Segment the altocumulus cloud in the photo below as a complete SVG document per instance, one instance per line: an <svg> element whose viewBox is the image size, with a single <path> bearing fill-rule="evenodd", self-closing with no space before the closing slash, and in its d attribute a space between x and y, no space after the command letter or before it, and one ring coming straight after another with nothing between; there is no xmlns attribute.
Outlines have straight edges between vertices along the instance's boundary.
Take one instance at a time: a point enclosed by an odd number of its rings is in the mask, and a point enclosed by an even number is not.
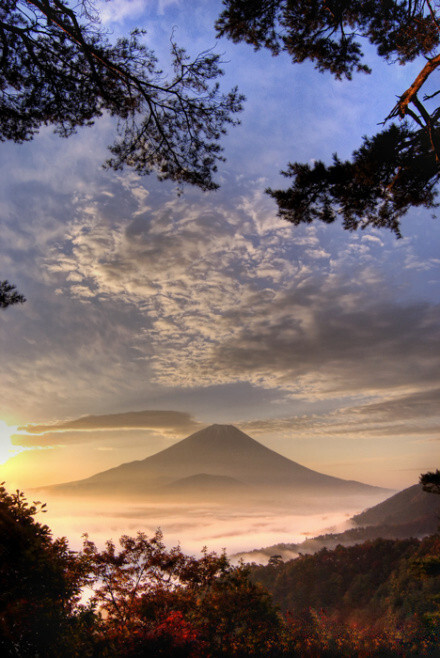
<svg viewBox="0 0 440 658"><path fill-rule="evenodd" d="M273 207L259 192L243 194L235 188L235 195L221 205L196 194L152 206L134 178L127 177L123 181L126 208L131 207L131 217L117 220L106 215L106 204L95 201L92 208L85 198L83 212L77 209L77 219L69 225L65 243L55 245L45 263L50 275L56 277L60 290L82 301L117 299L138 309L145 321L133 340L140 359L151 368L153 380L166 387L196 387L244 381L260 387L310 399L346 396L381 396L393 389L402 395L440 386L440 307L428 301L398 301L385 268L378 267L373 255L384 248L382 240L373 235L347 237L337 252L328 247L317 229L308 227L296 230L274 218ZM400 249L410 258L411 244Z"/></svg>
<svg viewBox="0 0 440 658"><path fill-rule="evenodd" d="M435 271L435 258L422 258L415 239L396 242L384 233L343 234L334 227L293 227L276 219L273 203L262 194L266 181L224 180L221 192L207 196L192 190L180 198L170 197L168 189L149 182L149 192L135 175L102 175L82 155L75 168L85 167L89 180L75 170L62 195L56 192L61 182L33 164L16 170L23 213L33 219L20 231L14 203L6 208L11 239L20 237L16 259L29 264L31 274L24 288L29 300L20 312L4 314L6 334L0 394L6 409L18 406L14 391L21 391L20 411L34 418L36 406L47 400L44 416L63 418L91 409L106 412L118 401L118 409L153 407L156 392L244 382L277 396L315 399L346 396L371 397L377 402L439 388L439 310L434 293L429 300L426 284L406 294L402 287L402 276L409 288L420 272ZM76 163L78 145L74 138L67 143L67 156ZM33 294L34 281L40 284Z"/></svg>

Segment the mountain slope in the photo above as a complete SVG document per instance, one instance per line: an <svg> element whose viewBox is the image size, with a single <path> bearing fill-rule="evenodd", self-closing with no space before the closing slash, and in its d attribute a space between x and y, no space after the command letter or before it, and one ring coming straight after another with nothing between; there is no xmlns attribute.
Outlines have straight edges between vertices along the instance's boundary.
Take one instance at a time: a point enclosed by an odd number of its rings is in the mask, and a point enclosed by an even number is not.
<svg viewBox="0 0 440 658"><path fill-rule="evenodd" d="M160 495L168 484L197 476L216 476L224 479L223 484L227 487L231 484L228 478L253 488L258 487L259 491L281 489L299 493L322 495L325 491L335 495L360 494L386 495L387 490L318 473L274 452L231 425L212 425L190 436L176 444L143 460L127 463L100 473L86 479L52 487L60 491L109 494L113 492L132 494L148 493ZM220 492L223 485L219 480L217 487Z"/></svg>
<svg viewBox="0 0 440 658"><path fill-rule="evenodd" d="M398 525L424 523L430 528L439 523L440 507L440 497L435 495L424 492L420 484L416 484L394 495L382 502L353 517L354 523L359 526ZM434 526L432 532L436 531Z"/></svg>
<svg viewBox="0 0 440 658"><path fill-rule="evenodd" d="M339 545L348 546L379 538L386 539L405 539L413 537L421 538L436 533L440 524L440 497L423 491L421 485L416 484L388 498L384 501L352 517L351 521L357 526L340 533L330 533L307 539L300 543L281 543L242 553L238 553L235 557L244 559L248 561L266 562L272 555L277 554L285 560L291 559L300 554L313 554L325 547L330 550Z"/></svg>
<svg viewBox="0 0 440 658"><path fill-rule="evenodd" d="M224 500L236 500L238 496L248 496L254 493L253 488L234 478L226 476L211 475L203 473L183 478L161 487L160 491L162 498L168 498L175 499L177 496L188 502L192 501L195 502L202 500L215 500L220 497Z"/></svg>

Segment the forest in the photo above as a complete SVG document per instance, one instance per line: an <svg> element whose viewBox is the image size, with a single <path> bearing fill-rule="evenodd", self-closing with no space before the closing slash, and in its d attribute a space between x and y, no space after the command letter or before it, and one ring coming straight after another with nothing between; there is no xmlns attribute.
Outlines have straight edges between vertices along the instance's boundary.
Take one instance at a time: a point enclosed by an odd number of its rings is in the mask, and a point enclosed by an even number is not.
<svg viewBox="0 0 440 658"><path fill-rule="evenodd" d="M118 547L110 540L102 550L86 535L82 551L71 551L66 538L54 539L50 528L35 518L46 509L39 501L29 503L22 492L8 493L3 484L0 489L0 645L3 656L121 656L133 658L143 656L406 656L440 656L440 534L421 539L379 540L305 556L284 563L274 557L267 566L231 564L225 554L203 552L200 558L185 555L179 547L167 548L159 530L150 538L140 532L136 537L122 536Z"/></svg>

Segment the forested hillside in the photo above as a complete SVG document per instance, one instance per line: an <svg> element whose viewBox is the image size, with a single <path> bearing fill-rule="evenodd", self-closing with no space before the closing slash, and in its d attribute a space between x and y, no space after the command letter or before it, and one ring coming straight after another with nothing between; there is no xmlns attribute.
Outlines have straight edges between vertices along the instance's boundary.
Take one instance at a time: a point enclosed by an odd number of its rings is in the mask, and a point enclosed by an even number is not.
<svg viewBox="0 0 440 658"><path fill-rule="evenodd" d="M266 587L288 620L295 626L302 643L307 636L318 651L325 649L344 652L366 651L365 655L376 655L374 646L381 647L377 655L421 655L440 655L439 635L440 627L440 535L436 534L424 539L389 540L379 539L348 547L339 546L333 550L324 549L313 555L304 555L285 563L274 558L268 566L252 565L252 579Z"/></svg>

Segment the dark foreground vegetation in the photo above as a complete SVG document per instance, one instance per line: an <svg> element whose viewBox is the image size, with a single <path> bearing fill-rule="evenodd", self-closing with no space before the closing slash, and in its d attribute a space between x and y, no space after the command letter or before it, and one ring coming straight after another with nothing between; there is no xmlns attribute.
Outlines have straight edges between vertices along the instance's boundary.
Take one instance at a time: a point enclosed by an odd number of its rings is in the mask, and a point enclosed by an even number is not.
<svg viewBox="0 0 440 658"><path fill-rule="evenodd" d="M36 520L35 515L45 507L39 503L29 504L22 493L9 494L2 485L0 489L0 655L25 657L150 656L192 657L239 656L440 656L440 535L434 535L423 540L378 540L353 547L324 550L313 556L302 556L285 564L274 560L267 566L231 566L225 555L204 552L199 559L184 555L179 548L166 549L159 531L151 539L140 533L135 537L121 537L119 549L110 541L102 551L86 537L81 553L70 552L66 539L53 539L50 529Z"/></svg>
<svg viewBox="0 0 440 658"><path fill-rule="evenodd" d="M420 539L392 540L378 539L349 547L338 546L335 550L323 549L314 555L303 555L284 564L273 559L268 566L252 566L251 577L269 590L290 626L290 635L296 639L302 653L308 647L311 655L440 655L440 534Z"/></svg>

